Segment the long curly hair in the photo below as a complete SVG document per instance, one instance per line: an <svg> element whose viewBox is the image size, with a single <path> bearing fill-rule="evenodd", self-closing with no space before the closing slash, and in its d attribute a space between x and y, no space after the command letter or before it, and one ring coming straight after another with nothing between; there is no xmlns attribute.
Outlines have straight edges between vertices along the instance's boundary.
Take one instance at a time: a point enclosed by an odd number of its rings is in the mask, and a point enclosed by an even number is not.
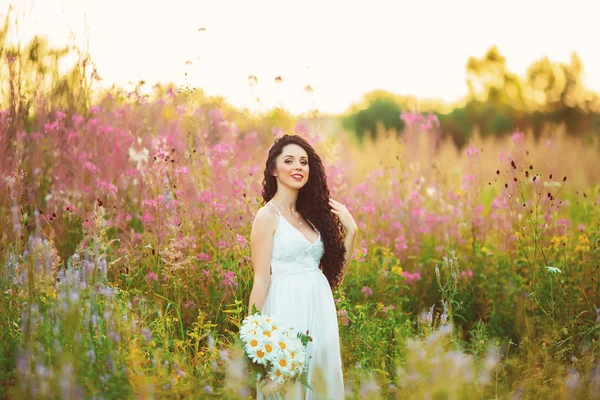
<svg viewBox="0 0 600 400"><path fill-rule="evenodd" d="M284 147L289 144L295 144L301 146L306 152L308 156L309 172L308 182L300 189L296 204L296 209L303 217L311 222L319 230L324 246L324 254L320 261L320 266L332 289L337 287L342 277L342 271L346 249L343 240L344 229L338 217L332 213L329 204L330 192L328 188L326 175L321 159L310 144L300 136L286 134L275 140L269 151L264 174L262 196L264 205L273 198L277 190L277 182L273 174L276 167L276 158L281 154Z"/></svg>

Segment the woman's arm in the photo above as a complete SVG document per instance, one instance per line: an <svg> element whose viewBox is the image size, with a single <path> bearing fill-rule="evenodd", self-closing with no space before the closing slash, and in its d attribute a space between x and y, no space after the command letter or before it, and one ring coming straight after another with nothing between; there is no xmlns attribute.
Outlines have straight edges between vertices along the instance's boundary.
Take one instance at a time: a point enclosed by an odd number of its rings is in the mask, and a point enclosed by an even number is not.
<svg viewBox="0 0 600 400"><path fill-rule="evenodd" d="M345 251L344 262L342 269L342 277L340 282L340 286L342 284L345 277L351 261L353 256L354 250L355 242L358 232L358 228L352 228L347 230L344 242Z"/></svg>
<svg viewBox="0 0 600 400"><path fill-rule="evenodd" d="M358 227L351 214L345 206L337 201L330 198L329 200L329 204L332 209L331 212L337 215L346 231L346 235L344 240L345 254L342 270L342 277L339 284L342 284L351 261L353 254L355 241L358 231Z"/></svg>
<svg viewBox="0 0 600 400"><path fill-rule="evenodd" d="M271 209L271 207L263 207L258 211L254 220L251 235L251 256L254 272L254 278L253 285L249 299L248 315L252 314L252 306L255 305L257 309L262 311L268 292L270 285L271 265L271 257L273 245L273 237L277 224L277 217Z"/></svg>

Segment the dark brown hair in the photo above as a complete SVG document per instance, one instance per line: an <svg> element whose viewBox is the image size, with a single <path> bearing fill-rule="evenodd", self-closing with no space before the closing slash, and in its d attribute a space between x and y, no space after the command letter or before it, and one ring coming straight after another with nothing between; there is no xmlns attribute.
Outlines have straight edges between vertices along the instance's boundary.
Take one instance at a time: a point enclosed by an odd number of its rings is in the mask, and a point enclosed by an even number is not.
<svg viewBox="0 0 600 400"><path fill-rule="evenodd" d="M342 269L344 261L345 249L343 241L344 228L337 216L331 212L329 204L330 193L328 188L326 175L321 159L308 142L299 135L285 135L277 139L269 151L264 174L262 196L265 204L272 199L277 190L277 182L273 174L276 167L276 158L281 154L284 147L289 144L295 144L301 146L306 152L308 156L309 172L308 182L300 189L296 204L296 210L306 219L313 223L321 234L325 250L320 262L320 266L332 289L337 287L342 277Z"/></svg>

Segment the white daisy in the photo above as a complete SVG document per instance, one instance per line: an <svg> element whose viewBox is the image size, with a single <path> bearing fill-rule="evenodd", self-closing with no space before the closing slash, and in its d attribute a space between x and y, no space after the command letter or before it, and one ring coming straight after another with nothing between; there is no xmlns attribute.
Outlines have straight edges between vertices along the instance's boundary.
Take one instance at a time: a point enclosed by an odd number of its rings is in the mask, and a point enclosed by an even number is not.
<svg viewBox="0 0 600 400"><path fill-rule="evenodd" d="M291 375L292 359L289 352L283 351L278 351L275 355L272 361L273 365L277 365L285 375Z"/></svg>
<svg viewBox="0 0 600 400"><path fill-rule="evenodd" d="M264 346L259 347L261 348L256 349L256 351L251 354L248 354L249 358L251 359L253 363L264 365L266 366L267 364L267 355Z"/></svg>
<svg viewBox="0 0 600 400"><path fill-rule="evenodd" d="M268 375L270 379L277 383L281 384L285 382L286 375L284 371L277 365L273 364L272 368L269 371Z"/></svg>
<svg viewBox="0 0 600 400"><path fill-rule="evenodd" d="M249 338L244 347L244 349L250 358L255 355L257 351L263 349L265 344L263 338L259 336L255 336L250 338Z"/></svg>
<svg viewBox="0 0 600 400"><path fill-rule="evenodd" d="M265 339L263 348L264 348L265 357L268 361L272 361L273 358L276 354L277 350L275 346L271 340L266 340Z"/></svg>
<svg viewBox="0 0 600 400"><path fill-rule="evenodd" d="M263 333L263 329L259 326L255 327L250 327L250 329L247 329L243 331L245 332L240 332L240 337L246 344L250 340L254 338L259 338L263 339L265 335Z"/></svg>
<svg viewBox="0 0 600 400"><path fill-rule="evenodd" d="M302 373L303 371L303 363L297 360L292 360L290 367L290 373L292 377Z"/></svg>

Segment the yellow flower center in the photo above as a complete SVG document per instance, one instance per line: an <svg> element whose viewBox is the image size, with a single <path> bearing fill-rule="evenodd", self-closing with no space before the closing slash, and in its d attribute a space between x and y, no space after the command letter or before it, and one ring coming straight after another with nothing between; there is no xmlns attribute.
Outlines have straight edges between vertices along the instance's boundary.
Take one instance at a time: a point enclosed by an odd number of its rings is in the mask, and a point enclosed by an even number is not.
<svg viewBox="0 0 600 400"><path fill-rule="evenodd" d="M263 358L265 354L264 353L264 352L259 350L258 352L257 350L257 354L256 352L258 358Z"/></svg>
<svg viewBox="0 0 600 400"><path fill-rule="evenodd" d="M280 370L276 370L275 373L275 374L277 377L281 376L281 371Z"/></svg>
<svg viewBox="0 0 600 400"><path fill-rule="evenodd" d="M252 339L254 340L251 340L250 345L251 347L255 347L259 344L258 343L256 339Z"/></svg>
<svg viewBox="0 0 600 400"><path fill-rule="evenodd" d="M280 366L282 367L286 367L287 363L285 359L281 359L279 362Z"/></svg>
<svg viewBox="0 0 600 400"><path fill-rule="evenodd" d="M286 347L286 346L285 342L279 342L280 348L284 350Z"/></svg>
<svg viewBox="0 0 600 400"><path fill-rule="evenodd" d="M294 358L294 352L291 352L290 354L291 358Z"/></svg>
<svg viewBox="0 0 600 400"><path fill-rule="evenodd" d="M272 346L269 344L268 343L265 347L266 352L268 353L272 352Z"/></svg>
<svg viewBox="0 0 600 400"><path fill-rule="evenodd" d="M265 331L264 334L265 336L270 337L271 337L271 332L267 331Z"/></svg>

